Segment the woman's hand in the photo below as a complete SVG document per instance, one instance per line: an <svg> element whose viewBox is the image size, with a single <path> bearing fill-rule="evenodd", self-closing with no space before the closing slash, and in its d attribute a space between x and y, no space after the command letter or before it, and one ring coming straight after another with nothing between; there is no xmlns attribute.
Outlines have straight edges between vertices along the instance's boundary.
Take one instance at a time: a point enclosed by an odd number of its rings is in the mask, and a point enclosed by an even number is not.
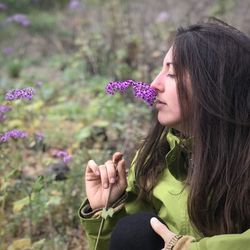
<svg viewBox="0 0 250 250"><path fill-rule="evenodd" d="M176 234L170 231L167 227L167 226L160 222L157 218L153 217L152 219L151 217L150 223L154 231L164 240L165 244L164 249L170 249L166 247L168 246L168 245L173 238L173 237L177 236Z"/></svg>
<svg viewBox="0 0 250 250"><path fill-rule="evenodd" d="M117 152L113 155L112 160L107 161L104 165L98 165L92 160L89 161L86 168L85 177L86 192L90 205L93 210L97 208L104 208L107 202L108 196L109 198L109 203L115 202L122 194L125 190L127 186L126 172L125 163L124 159L122 159L123 153ZM110 197L109 194L109 188L111 184L112 186Z"/></svg>

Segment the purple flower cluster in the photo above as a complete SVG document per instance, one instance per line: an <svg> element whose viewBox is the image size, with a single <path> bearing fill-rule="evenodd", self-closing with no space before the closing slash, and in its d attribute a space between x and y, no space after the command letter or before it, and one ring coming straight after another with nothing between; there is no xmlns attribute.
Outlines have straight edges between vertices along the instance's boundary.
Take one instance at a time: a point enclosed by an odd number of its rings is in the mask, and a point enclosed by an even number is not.
<svg viewBox="0 0 250 250"><path fill-rule="evenodd" d="M62 158L65 164L66 163L67 163L71 161L72 160L72 156L67 153L68 152L62 151L58 151L56 155L58 158Z"/></svg>
<svg viewBox="0 0 250 250"><path fill-rule="evenodd" d="M35 91L34 90L33 88L29 87L22 89L15 89L8 91L6 95L5 94L5 99L9 101L11 101L19 99L24 99L31 100Z"/></svg>
<svg viewBox="0 0 250 250"><path fill-rule="evenodd" d="M11 107L4 105L0 105L0 123L4 121L6 118L5 113L10 111L11 109Z"/></svg>
<svg viewBox="0 0 250 250"><path fill-rule="evenodd" d="M34 92L34 89L30 87L26 87L28 88L18 89L9 90L6 94L5 97L5 99L10 101L18 99L26 99L31 100L33 96ZM21 138L25 138L29 135L24 131L18 130L19 129L15 129L13 130L7 131L6 133L2 134L0 134L0 143L8 141L11 138L16 139ZM10 111L12 109L10 106L4 105L0 105L0 122L4 121L5 119L5 113Z"/></svg>
<svg viewBox="0 0 250 250"><path fill-rule="evenodd" d="M12 54L14 50L12 47L6 47L2 49L3 54L7 56L8 56Z"/></svg>
<svg viewBox="0 0 250 250"><path fill-rule="evenodd" d="M4 122L6 118L5 114L0 113L0 123Z"/></svg>
<svg viewBox="0 0 250 250"><path fill-rule="evenodd" d="M68 8L72 10L76 10L80 8L80 4L79 0L70 0L68 6Z"/></svg>
<svg viewBox="0 0 250 250"><path fill-rule="evenodd" d="M0 123L3 123L6 119L6 115L4 113L0 113Z"/></svg>
<svg viewBox="0 0 250 250"><path fill-rule="evenodd" d="M38 141L43 141L44 139L44 134L41 132L36 132L35 135L35 139Z"/></svg>
<svg viewBox="0 0 250 250"><path fill-rule="evenodd" d="M168 21L170 17L169 13L165 11L161 11L163 12L160 12L156 19L156 22L161 23Z"/></svg>
<svg viewBox="0 0 250 250"><path fill-rule="evenodd" d="M7 9L7 5L2 3L0 3L0 10L6 10Z"/></svg>
<svg viewBox="0 0 250 250"><path fill-rule="evenodd" d="M4 113L9 112L12 108L6 105L0 105L0 113Z"/></svg>
<svg viewBox="0 0 250 250"><path fill-rule="evenodd" d="M30 22L26 15L22 14L15 14L7 18L7 22L15 22L21 25L21 26L26 27L30 25Z"/></svg>
<svg viewBox="0 0 250 250"><path fill-rule="evenodd" d="M143 100L150 106L152 106L153 105L156 98L157 92L155 89L150 87L150 85L142 82L138 82L131 80L127 80L125 81L119 81L109 82L106 87L105 89L107 94L109 94L113 95L117 92L123 94L127 88L131 87L133 88L133 92L135 97Z"/></svg>
<svg viewBox="0 0 250 250"><path fill-rule="evenodd" d="M15 129L10 131L9 131L1 135L0 136L0 142L5 142L9 140L11 138L16 139L20 138L24 138L27 137L27 133L23 131Z"/></svg>
<svg viewBox="0 0 250 250"><path fill-rule="evenodd" d="M130 80L126 80L128 81L119 82L121 81L116 81L108 83L108 85L106 87L106 93L113 95L117 92L121 93L121 94L125 93L125 90L132 85L133 85L134 81Z"/></svg>

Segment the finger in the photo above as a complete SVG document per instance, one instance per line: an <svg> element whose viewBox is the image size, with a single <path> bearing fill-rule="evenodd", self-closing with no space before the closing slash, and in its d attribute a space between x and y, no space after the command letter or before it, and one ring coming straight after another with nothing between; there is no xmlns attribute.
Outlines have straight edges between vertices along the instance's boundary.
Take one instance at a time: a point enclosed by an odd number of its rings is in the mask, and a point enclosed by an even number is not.
<svg viewBox="0 0 250 250"><path fill-rule="evenodd" d="M127 187L127 183L126 172L125 160L124 159L120 161L119 161L117 165L117 169L118 179L119 185L120 183L121 188L125 189Z"/></svg>
<svg viewBox="0 0 250 250"><path fill-rule="evenodd" d="M164 242L168 242L171 238L173 233L167 228L167 226L160 222L157 218L154 217L150 219L150 223L153 229L164 241Z"/></svg>
<svg viewBox="0 0 250 250"><path fill-rule="evenodd" d="M98 176L99 174L100 176L99 168L97 164L96 164L94 160L89 160L87 164L86 170L86 174L93 173Z"/></svg>
<svg viewBox="0 0 250 250"><path fill-rule="evenodd" d="M112 157L112 161L116 164L122 159L123 155L121 152L115 152Z"/></svg>
<svg viewBox="0 0 250 250"><path fill-rule="evenodd" d="M107 170L105 165L101 165L100 164L99 169L101 180L102 185L104 189L107 189L109 187L109 183Z"/></svg>
<svg viewBox="0 0 250 250"><path fill-rule="evenodd" d="M111 184L115 183L116 179L116 171L114 163L110 160L105 163L105 164L108 176L109 181Z"/></svg>

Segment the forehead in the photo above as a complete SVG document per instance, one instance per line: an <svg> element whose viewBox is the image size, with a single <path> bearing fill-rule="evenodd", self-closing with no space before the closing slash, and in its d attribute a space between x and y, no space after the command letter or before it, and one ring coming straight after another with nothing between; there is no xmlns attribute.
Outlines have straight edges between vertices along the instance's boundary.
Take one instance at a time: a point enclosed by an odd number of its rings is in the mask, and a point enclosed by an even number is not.
<svg viewBox="0 0 250 250"><path fill-rule="evenodd" d="M173 62L172 54L173 48L171 47L168 51L164 59L164 64L172 64Z"/></svg>

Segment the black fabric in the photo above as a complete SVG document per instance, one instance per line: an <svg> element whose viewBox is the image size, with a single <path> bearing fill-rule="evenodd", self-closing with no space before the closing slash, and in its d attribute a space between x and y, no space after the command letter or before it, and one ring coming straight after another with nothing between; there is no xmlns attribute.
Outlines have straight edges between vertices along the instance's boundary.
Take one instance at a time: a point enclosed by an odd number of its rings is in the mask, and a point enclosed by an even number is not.
<svg viewBox="0 0 250 250"><path fill-rule="evenodd" d="M143 212L132 215L127 216L119 220L116 226L113 231L110 243L109 250L159 250L164 247L164 243L163 239L154 232L150 224L150 219L153 217L157 217L160 221L164 223L158 216L153 213Z"/></svg>

